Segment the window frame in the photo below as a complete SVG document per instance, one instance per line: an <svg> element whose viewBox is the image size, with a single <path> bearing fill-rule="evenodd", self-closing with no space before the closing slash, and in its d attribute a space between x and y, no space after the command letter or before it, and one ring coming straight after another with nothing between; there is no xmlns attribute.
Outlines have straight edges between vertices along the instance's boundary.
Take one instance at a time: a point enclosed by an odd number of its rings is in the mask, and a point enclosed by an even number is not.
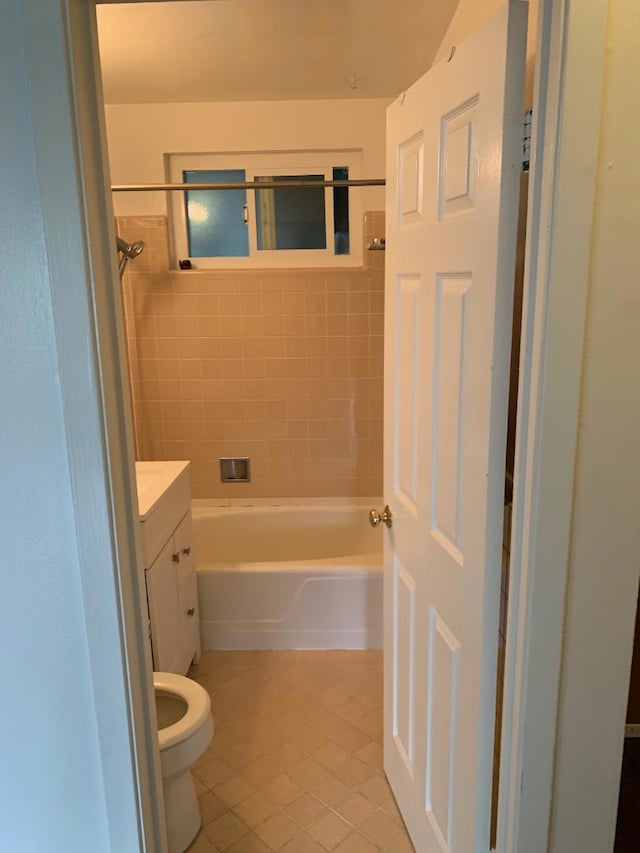
<svg viewBox="0 0 640 853"><path fill-rule="evenodd" d="M325 224L328 246L324 249L257 249L256 191L248 189L246 197L248 216L249 256L191 258L189 254L186 209L184 192L168 192L168 200L171 267L178 269L180 259L189 259L194 270L353 267L361 267L363 263L363 236L361 188L351 188L349 194L349 254L334 254L334 218L333 189L329 186L325 191ZM165 155L167 178L172 183L184 183L183 171L244 169L247 182L264 176L295 174L324 174L327 180L333 180L333 167L348 167L350 180L362 178L363 149L329 150L190 153L174 153Z"/></svg>

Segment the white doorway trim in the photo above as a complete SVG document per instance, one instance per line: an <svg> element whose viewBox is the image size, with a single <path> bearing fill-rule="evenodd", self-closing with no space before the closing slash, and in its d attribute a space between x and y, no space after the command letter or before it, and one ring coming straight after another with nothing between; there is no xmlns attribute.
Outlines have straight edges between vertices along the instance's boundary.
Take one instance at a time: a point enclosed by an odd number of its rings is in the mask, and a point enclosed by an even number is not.
<svg viewBox="0 0 640 853"><path fill-rule="evenodd" d="M136 518L136 502L132 466L132 430L128 413L121 308L119 303L99 80L94 0L74 0L48 5L25 0L23 34L29 72L33 127L47 241L70 461L75 486L74 503L84 574L84 598L96 703L109 690L105 711L114 709L113 676L118 674L118 730L111 714L98 717L112 849L133 849L117 842L137 832L140 850L165 851L150 660L147 649ZM508 631L505 719L498 846L501 853L539 853L547 849L568 552L590 242L603 75L607 4L604 0L541 0L531 185L512 552L514 567ZM125 776L135 791L135 808L122 810L121 789ZM110 600L104 600L105 582L110 582Z"/></svg>
<svg viewBox="0 0 640 853"><path fill-rule="evenodd" d="M511 550L511 560L500 787L498 850L502 853L537 853L548 850L560 674L565 616L565 598L571 534L574 480L592 232L601 121L601 94L604 80L607 3L601 0L573 4L566 0L542 0L539 11L531 169L529 196Z"/></svg>
<svg viewBox="0 0 640 853"><path fill-rule="evenodd" d="M83 601L109 832L109 850L165 853L166 845L150 649L147 638L146 599L133 468L133 436L126 386L126 362L104 127L94 0L73 0L45 5L27 0L22 5L22 39L29 82L28 96L32 122L32 139L24 142L34 146L46 247L67 448L82 579Z"/></svg>

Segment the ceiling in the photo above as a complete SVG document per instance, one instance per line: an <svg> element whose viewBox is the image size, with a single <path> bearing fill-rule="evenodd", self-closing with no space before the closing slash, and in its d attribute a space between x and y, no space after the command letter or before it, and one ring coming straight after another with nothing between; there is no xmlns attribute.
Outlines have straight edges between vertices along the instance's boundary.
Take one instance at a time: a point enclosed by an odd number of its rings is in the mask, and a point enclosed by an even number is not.
<svg viewBox="0 0 640 853"><path fill-rule="evenodd" d="M110 3L98 5L99 40L106 103L176 102L394 97L430 67L459 0L181 0L177 2Z"/></svg>

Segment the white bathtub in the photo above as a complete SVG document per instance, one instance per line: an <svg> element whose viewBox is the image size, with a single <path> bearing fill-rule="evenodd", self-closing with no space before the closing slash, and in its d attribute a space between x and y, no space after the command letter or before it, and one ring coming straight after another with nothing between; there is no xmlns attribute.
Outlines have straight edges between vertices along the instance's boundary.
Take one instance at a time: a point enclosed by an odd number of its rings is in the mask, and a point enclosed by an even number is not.
<svg viewBox="0 0 640 853"><path fill-rule="evenodd" d="M382 643L382 535L368 524L367 505L314 505L209 507L198 505L193 508L194 545L197 568L202 645L204 649L277 649L298 648L315 649L338 648L347 649L380 648Z"/></svg>

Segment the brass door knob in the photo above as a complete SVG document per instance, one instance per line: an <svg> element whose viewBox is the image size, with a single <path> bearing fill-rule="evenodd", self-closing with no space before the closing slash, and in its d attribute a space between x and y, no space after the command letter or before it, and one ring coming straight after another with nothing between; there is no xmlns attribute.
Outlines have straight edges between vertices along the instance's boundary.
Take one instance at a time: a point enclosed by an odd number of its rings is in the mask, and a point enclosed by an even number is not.
<svg viewBox="0 0 640 853"><path fill-rule="evenodd" d="M376 509L371 509L369 513L369 519L370 523L373 527L377 527L382 522L390 529L392 525L392 512L387 504L381 514Z"/></svg>

